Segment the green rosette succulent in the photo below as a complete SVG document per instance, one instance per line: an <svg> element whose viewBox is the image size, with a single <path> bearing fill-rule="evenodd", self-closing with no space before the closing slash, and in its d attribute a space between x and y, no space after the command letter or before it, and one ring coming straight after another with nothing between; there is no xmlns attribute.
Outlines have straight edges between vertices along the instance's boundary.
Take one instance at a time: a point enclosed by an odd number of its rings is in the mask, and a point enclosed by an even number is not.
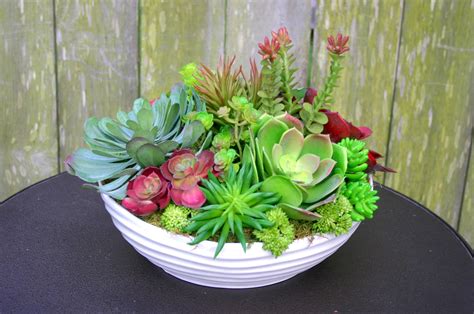
<svg viewBox="0 0 474 314"><path fill-rule="evenodd" d="M76 151L66 159L65 163L67 171L90 183L103 182L101 186L92 186L101 192L120 200L124 198L126 194L127 183L134 178L140 170L149 166L159 166L165 162L165 156L170 152L180 147L192 147L205 132L203 124L199 121L193 121L183 122L183 117L193 111L204 111L205 107L196 93L192 90L192 97L187 97L187 87L178 87L172 89L169 95L163 94L151 104L143 99L138 99L134 102L132 111L127 113L122 111L118 112L116 120L109 118L91 118L86 121L84 128L84 139L89 148L83 148Z"/></svg>
<svg viewBox="0 0 474 314"><path fill-rule="evenodd" d="M354 221L361 221L367 218L372 219L374 213L378 207L375 203L380 199L377 195L377 191L372 189L371 185L365 181L360 181L356 182L350 182L342 187L341 192L350 202L353 206L354 209L349 213Z"/></svg>
<svg viewBox="0 0 474 314"><path fill-rule="evenodd" d="M207 198L207 205L199 209L199 213L195 215L191 218L192 223L185 228L186 232L196 232L196 236L190 244L192 245L197 244L215 235L219 232L219 238L214 257L217 257L224 245L230 233L234 234L241 244L244 251L246 251L246 240L243 229L245 227L260 230L266 227L270 227L274 224L266 218L265 212L273 207L279 201L280 197L274 192L263 192L259 191L262 183L252 184L253 170L249 164L245 163L238 173L231 166L224 182L220 182L212 173L209 173L208 178L201 181L202 185L201 189Z"/></svg>
<svg viewBox="0 0 474 314"><path fill-rule="evenodd" d="M368 166L367 162L369 150L365 148L366 143L355 139L346 138L339 142L338 145L347 149L347 160L348 160L346 173L345 176L348 181L357 181L366 180L367 176L366 170Z"/></svg>
<svg viewBox="0 0 474 314"><path fill-rule="evenodd" d="M341 170L337 173L333 172L334 168L339 168L346 164L344 150L338 149L339 154L334 154L333 146L328 135L314 134L304 137L303 133L295 127L290 127L285 123L275 118L270 118L260 128L254 142L244 158L251 160L255 159L254 167L259 177L253 178L257 181L263 181L262 191L274 191L281 195L280 206L290 218L296 219L313 220L319 219L318 215L301 208L308 207L315 209L314 205L330 196L345 181Z"/></svg>

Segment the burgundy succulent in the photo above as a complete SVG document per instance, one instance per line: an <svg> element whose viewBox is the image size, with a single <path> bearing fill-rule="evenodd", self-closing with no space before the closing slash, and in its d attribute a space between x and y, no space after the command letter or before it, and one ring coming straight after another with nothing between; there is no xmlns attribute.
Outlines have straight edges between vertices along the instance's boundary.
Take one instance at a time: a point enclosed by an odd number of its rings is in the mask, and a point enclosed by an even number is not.
<svg viewBox="0 0 474 314"><path fill-rule="evenodd" d="M368 157L368 162L367 160L368 167L365 171L370 174L372 173L379 172L387 172L396 173L396 171L395 170L384 166L377 163L377 159L384 157L380 154L372 150L369 150Z"/></svg>
<svg viewBox="0 0 474 314"><path fill-rule="evenodd" d="M328 41L327 50L332 53L337 55L341 55L348 51L349 51L349 46L348 48L347 43L349 40L349 36L343 36L342 34L338 33L335 39L333 36L329 36L327 40Z"/></svg>
<svg viewBox="0 0 474 314"><path fill-rule="evenodd" d="M147 167L133 180L128 183L127 190L127 197L122 200L122 205L134 214L142 216L148 215L159 209L157 208L163 209L168 206L170 199L170 194L169 192L170 184L163 176L159 168L155 167Z"/></svg>
<svg viewBox="0 0 474 314"><path fill-rule="evenodd" d="M304 98L304 102L308 103L313 104L314 99L318 94L317 90L313 88L309 87L311 88L308 88L305 94Z"/></svg>
<svg viewBox="0 0 474 314"><path fill-rule="evenodd" d="M337 112L333 112L328 110L320 110L328 116L328 122L324 125L323 134L329 134L332 142L338 142L345 138L351 138L360 140L368 137L372 134L372 130L369 128L364 126L358 127L347 121Z"/></svg>
<svg viewBox="0 0 474 314"><path fill-rule="evenodd" d="M198 185L202 179L207 177L208 171L211 170L214 165L214 154L210 151L204 151L196 156L191 150L183 149L174 152L169 160L168 160L161 166L161 170L165 178L171 182L171 189L170 193L173 201L176 205L180 205L195 209L200 207L204 204L206 200L205 196Z"/></svg>
<svg viewBox="0 0 474 314"><path fill-rule="evenodd" d="M271 61L269 62L273 62L276 58L280 49L280 44L276 38L272 38L271 42L268 37L265 37L263 43L259 43L258 46L260 49L259 53L262 57L263 61L267 59Z"/></svg>

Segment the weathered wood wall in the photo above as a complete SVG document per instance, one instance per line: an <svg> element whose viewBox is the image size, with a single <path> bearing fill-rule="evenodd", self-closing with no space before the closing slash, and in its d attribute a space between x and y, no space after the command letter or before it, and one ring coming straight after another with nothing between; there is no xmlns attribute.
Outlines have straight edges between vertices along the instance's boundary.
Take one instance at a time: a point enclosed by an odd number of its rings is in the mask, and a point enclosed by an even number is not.
<svg viewBox="0 0 474 314"><path fill-rule="evenodd" d="M345 62L346 68L337 93L334 109L351 118L355 124L371 126L375 133L369 140L371 147L386 155L386 164L398 170L398 174L378 177L381 181L426 205L460 231L470 243L474 244L474 165L472 149L474 114L474 7L471 0L359 0L318 1L314 0L200 0L193 1L113 0L46 0L26 1L0 0L0 100L2 104L0 120L0 200L33 183L61 171L62 159L81 145L82 125L89 115L111 115L120 108L125 109L139 94L152 99L179 81L179 67L189 62L201 62L215 66L220 55L238 56L237 61L248 69L248 58L258 58L256 44L280 26L286 25L292 35L301 72L297 75L300 83L320 87L327 71L328 61L325 49L326 35L342 32L351 35L351 51Z"/></svg>

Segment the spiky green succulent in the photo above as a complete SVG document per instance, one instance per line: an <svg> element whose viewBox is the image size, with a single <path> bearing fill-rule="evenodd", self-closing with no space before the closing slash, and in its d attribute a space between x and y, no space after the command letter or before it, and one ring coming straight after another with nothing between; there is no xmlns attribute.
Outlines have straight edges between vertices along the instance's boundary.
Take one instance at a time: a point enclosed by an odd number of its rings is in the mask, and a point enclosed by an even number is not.
<svg viewBox="0 0 474 314"><path fill-rule="evenodd" d="M344 179L342 174L332 172L336 165L344 163L345 154L333 154L333 145L327 135L313 134L305 138L300 130L296 127L291 127L275 118L270 118L260 128L253 144L244 158L252 161L257 174L255 181L263 181L262 191L274 191L282 196L280 203L283 210L294 220L298 217L297 212L301 213L300 218L312 220L318 218L310 213L302 212L304 207L308 207L324 199L333 193L342 183Z"/></svg>
<svg viewBox="0 0 474 314"><path fill-rule="evenodd" d="M290 223L288 218L285 214L282 209L277 207L267 212L267 216L268 220L272 222L273 226L259 230L254 230L253 233L256 238L263 243L263 249L270 251L276 257L280 256L288 247L294 240L295 234L294 226Z"/></svg>
<svg viewBox="0 0 474 314"><path fill-rule="evenodd" d="M99 191L118 199L124 199L127 184L141 169L150 166L158 166L164 162L167 153L179 147L192 147L205 131L203 124L199 121L182 122L182 118L191 111L204 111L205 107L196 93L192 92L192 97L187 97L187 87L178 87L173 89L169 95L163 94L152 105L144 99L138 99L134 102L132 110L127 113L122 111L118 112L116 120L109 118L91 118L86 121L84 129L84 139L89 148L82 148L73 153L66 161L66 166L69 172L90 183L102 182L103 184L97 187Z"/></svg>
<svg viewBox="0 0 474 314"><path fill-rule="evenodd" d="M354 221L361 221L367 218L372 219L374 213L378 207L375 203L380 199L377 195L377 191L372 189L371 185L365 181L359 181L357 182L350 182L342 187L341 192L350 202L353 206L353 209L350 214Z"/></svg>
<svg viewBox="0 0 474 314"><path fill-rule="evenodd" d="M356 139L344 138L338 145L347 149L347 160L348 160L346 173L345 176L348 181L357 181L366 180L367 176L365 171L369 165L367 164L368 158L368 154L369 150L365 148L365 142Z"/></svg>
<svg viewBox="0 0 474 314"><path fill-rule="evenodd" d="M160 225L165 229L172 232L178 233L183 232L185 227L190 224L189 217L190 213L191 215L191 210L188 208L182 206L178 206L171 203L164 211L161 216Z"/></svg>
<svg viewBox="0 0 474 314"><path fill-rule="evenodd" d="M208 178L201 181L203 186L201 189L204 193L207 199L207 206L201 208L199 213L191 218L192 223L185 230L189 232L196 232L196 236L190 244L197 244L219 233L219 238L214 257L217 257L227 240L230 233L234 234L237 238L246 252L246 241L243 229L245 227L260 230L264 227L268 227L273 226L264 213L278 202L280 197L272 192L259 192L260 183L252 185L253 170L249 164L244 164L237 174L231 166L227 176L224 178L224 182L219 182L217 178L210 173Z"/></svg>
<svg viewBox="0 0 474 314"><path fill-rule="evenodd" d="M354 210L349 200L345 196L341 195L333 202L328 203L321 206L317 208L317 212L322 216L317 222L313 224L313 228L314 232L319 233L333 234L338 235L343 234L348 232L352 225L352 219L350 213Z"/></svg>

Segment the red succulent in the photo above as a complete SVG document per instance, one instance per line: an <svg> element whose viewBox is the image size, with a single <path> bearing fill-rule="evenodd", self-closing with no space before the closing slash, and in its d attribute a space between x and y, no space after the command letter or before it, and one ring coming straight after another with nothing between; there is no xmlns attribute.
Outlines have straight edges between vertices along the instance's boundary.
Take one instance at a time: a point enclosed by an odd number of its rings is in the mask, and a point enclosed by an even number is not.
<svg viewBox="0 0 474 314"><path fill-rule="evenodd" d="M345 138L351 138L360 140L368 137L372 134L372 130L369 128L364 126L358 127L347 121L337 112L333 112L328 110L320 110L328 116L328 122L324 125L323 134L329 134L332 142L338 142Z"/></svg>
<svg viewBox="0 0 474 314"><path fill-rule="evenodd" d="M259 43L258 46L260 49L259 54L262 55L262 59L264 60L268 59L271 63L275 60L280 49L280 44L276 38L272 38L271 42L268 37L264 37L264 43Z"/></svg>
<svg viewBox="0 0 474 314"><path fill-rule="evenodd" d="M329 36L327 40L328 41L327 50L332 53L337 55L341 55L350 50L348 46L346 46L348 41L349 41L349 36L343 36L342 34L338 33L335 39L333 36Z"/></svg>
<svg viewBox="0 0 474 314"><path fill-rule="evenodd" d="M372 150L369 150L368 157L368 162L367 160L368 167L366 170L367 173L374 173L378 171L381 172L387 172L396 173L396 171L395 170L384 166L377 163L377 159L384 157L380 154Z"/></svg>
<svg viewBox="0 0 474 314"><path fill-rule="evenodd" d="M289 35L288 31L286 27L280 27L277 32L273 32L272 30L272 39L276 40L281 45L285 47L291 44L293 42L292 41Z"/></svg>
<svg viewBox="0 0 474 314"><path fill-rule="evenodd" d="M134 214L142 216L151 214L159 208L164 209L170 203L170 196L169 192L170 184L163 176L159 168L155 167L147 167L134 179L129 182L127 188L127 197L122 200L122 205Z"/></svg>
<svg viewBox="0 0 474 314"><path fill-rule="evenodd" d="M210 151L203 151L197 156L188 149L183 149L174 152L169 160L168 160L161 166L161 170L165 178L171 182L171 198L175 204L185 206L191 208L199 208L204 204L206 200L205 196L198 185L202 178L206 178L209 170L211 170L214 165L214 154Z"/></svg>
<svg viewBox="0 0 474 314"><path fill-rule="evenodd" d="M304 102L312 104L314 100L314 99L318 94L317 90L311 87L307 89L304 98Z"/></svg>

